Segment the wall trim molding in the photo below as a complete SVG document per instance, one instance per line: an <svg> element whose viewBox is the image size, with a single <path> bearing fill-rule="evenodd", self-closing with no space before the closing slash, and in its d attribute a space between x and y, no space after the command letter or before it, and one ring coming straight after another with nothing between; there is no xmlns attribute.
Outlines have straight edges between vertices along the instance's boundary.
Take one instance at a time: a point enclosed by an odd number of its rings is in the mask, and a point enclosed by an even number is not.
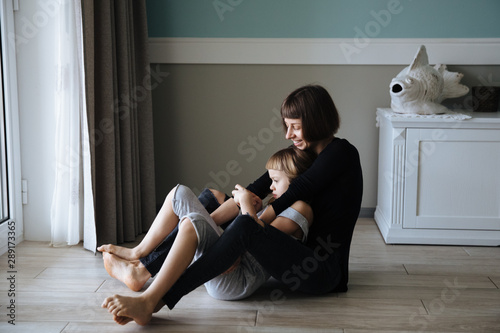
<svg viewBox="0 0 500 333"><path fill-rule="evenodd" d="M195 64L281 64L304 65L406 65L410 63L421 44L426 46L430 63L440 62L450 65L500 65L500 38L438 39L439 38L417 39L350 38L346 39L334 38L329 39L313 38L149 38L150 58L150 63Z"/></svg>
<svg viewBox="0 0 500 333"><path fill-rule="evenodd" d="M359 218L374 218L376 208L372 207L361 207L360 209Z"/></svg>

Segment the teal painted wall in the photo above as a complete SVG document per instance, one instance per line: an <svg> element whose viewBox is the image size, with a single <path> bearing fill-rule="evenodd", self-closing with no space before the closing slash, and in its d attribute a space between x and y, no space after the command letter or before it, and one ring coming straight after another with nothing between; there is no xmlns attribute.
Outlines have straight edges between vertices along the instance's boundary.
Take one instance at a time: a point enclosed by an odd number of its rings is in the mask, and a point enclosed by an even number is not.
<svg viewBox="0 0 500 333"><path fill-rule="evenodd" d="M239 38L347 38L360 37L383 38L500 38L500 0L495 0L147 0L149 37L216 37Z"/></svg>

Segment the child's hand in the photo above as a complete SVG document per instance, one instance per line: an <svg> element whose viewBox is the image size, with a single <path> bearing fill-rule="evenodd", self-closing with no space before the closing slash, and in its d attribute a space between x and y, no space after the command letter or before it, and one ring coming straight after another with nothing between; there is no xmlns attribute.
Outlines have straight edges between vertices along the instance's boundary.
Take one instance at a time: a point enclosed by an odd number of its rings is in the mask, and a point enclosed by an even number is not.
<svg viewBox="0 0 500 333"><path fill-rule="evenodd" d="M256 195L250 191L238 184L236 185L235 186L235 190L232 191L233 198L237 205L241 206L243 205L252 206L256 211L260 211L262 208L262 200Z"/></svg>
<svg viewBox="0 0 500 333"><path fill-rule="evenodd" d="M250 191L238 184L237 184L232 192L233 197L236 204L240 206L241 212L243 214L247 214L251 216L254 220L262 226L264 226L264 222L260 221L257 215L257 211L260 211L262 208L262 202L260 198Z"/></svg>
<svg viewBox="0 0 500 333"><path fill-rule="evenodd" d="M238 184L235 185L235 190L232 191L233 198L237 205L241 206L243 204L247 202L250 198L250 194L251 192L245 189L245 188Z"/></svg>

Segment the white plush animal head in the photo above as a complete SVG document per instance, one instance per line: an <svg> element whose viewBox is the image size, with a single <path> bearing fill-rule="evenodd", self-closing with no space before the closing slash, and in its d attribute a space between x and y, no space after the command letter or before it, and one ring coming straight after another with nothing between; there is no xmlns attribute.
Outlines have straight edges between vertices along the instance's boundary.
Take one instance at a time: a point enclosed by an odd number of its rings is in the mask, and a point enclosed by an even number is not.
<svg viewBox="0 0 500 333"><path fill-rule="evenodd" d="M433 67L429 65L428 58L425 47L422 45L419 50L410 66L402 70L392 81L390 85L391 106L395 112L406 113L422 113L414 109L416 107L421 107L422 103L437 101L442 94L444 86L444 82L442 74Z"/></svg>

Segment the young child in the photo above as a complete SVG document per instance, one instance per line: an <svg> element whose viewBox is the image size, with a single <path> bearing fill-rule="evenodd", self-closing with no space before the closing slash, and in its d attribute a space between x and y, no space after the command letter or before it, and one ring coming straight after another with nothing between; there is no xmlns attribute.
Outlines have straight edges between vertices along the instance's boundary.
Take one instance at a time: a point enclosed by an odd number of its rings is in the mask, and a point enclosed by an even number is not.
<svg viewBox="0 0 500 333"><path fill-rule="evenodd" d="M250 254L246 252L229 272L215 278L204 284L208 293L215 298L225 300L235 300L247 297L254 293L270 276ZM303 172L312 164L314 157L309 153L290 146L272 155L265 165L272 182L271 186L272 196L269 203L278 198L287 190L291 182ZM305 202L300 201L295 203L280 214L270 225L303 242L306 241L309 228L312 222L313 216L311 207ZM236 185L232 193L236 204L240 206L241 214L247 214L253 217L255 221L263 226L264 222L258 218L265 211L266 207L257 213L253 203L253 194L240 185Z"/></svg>

